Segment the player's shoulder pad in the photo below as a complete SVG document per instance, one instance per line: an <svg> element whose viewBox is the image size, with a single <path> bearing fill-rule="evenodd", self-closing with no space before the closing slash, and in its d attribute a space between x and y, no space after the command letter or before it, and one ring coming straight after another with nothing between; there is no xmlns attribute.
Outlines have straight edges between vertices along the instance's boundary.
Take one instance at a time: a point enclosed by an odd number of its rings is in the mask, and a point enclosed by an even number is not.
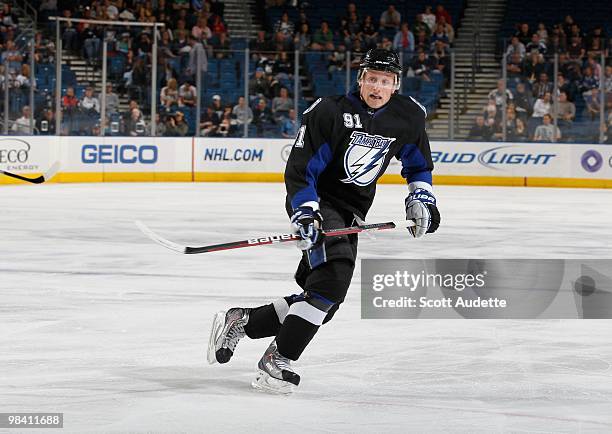
<svg viewBox="0 0 612 434"><path fill-rule="evenodd" d="M307 108L303 113L304 116L310 113L318 117L325 116L330 116L336 111L338 106L338 102L332 97L320 97Z"/></svg>
<svg viewBox="0 0 612 434"><path fill-rule="evenodd" d="M415 98L411 96L407 96L396 94L396 99L403 107L411 113L419 114L424 116L424 118L427 118L427 111L425 107Z"/></svg>

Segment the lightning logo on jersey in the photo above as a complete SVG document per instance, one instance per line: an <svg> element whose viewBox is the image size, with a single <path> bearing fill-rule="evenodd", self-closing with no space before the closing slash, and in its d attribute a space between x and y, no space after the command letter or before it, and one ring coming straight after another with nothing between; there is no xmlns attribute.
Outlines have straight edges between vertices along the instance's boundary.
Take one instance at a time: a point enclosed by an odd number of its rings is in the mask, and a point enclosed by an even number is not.
<svg viewBox="0 0 612 434"><path fill-rule="evenodd" d="M397 139L377 135L373 135L363 132L353 131L350 137L349 147L346 152L344 158L344 168L348 177L340 181L344 183L353 183L360 186L365 186L375 181L384 164L385 157L389 150L391 144Z"/></svg>

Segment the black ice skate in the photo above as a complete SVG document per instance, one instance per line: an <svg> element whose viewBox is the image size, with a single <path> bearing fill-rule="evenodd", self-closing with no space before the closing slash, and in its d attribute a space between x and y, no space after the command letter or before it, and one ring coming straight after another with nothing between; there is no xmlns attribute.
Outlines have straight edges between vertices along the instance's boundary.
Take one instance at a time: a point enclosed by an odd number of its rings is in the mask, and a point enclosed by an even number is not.
<svg viewBox="0 0 612 434"><path fill-rule="evenodd" d="M258 371L256 377L252 383L254 388L271 392L276 393L288 394L292 392L294 387L298 385L300 381L300 376L294 372L290 365L291 360L283 356L278 352L276 343L274 339L258 363Z"/></svg>
<svg viewBox="0 0 612 434"><path fill-rule="evenodd" d="M223 311L217 312L214 318L209 341L207 356L208 362L213 365L216 362L223 363L227 363L232 356L239 340L245 336L244 328L248 321L249 317L250 309L242 308L230 308L227 312Z"/></svg>

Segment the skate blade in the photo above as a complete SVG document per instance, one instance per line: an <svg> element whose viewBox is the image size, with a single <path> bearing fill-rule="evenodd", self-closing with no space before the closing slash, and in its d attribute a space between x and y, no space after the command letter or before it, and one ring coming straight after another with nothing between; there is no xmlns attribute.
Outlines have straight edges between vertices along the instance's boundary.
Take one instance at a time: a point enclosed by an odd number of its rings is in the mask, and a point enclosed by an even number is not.
<svg viewBox="0 0 612 434"><path fill-rule="evenodd" d="M216 356L216 346L215 344L221 333L224 325L226 312L224 311L220 311L215 314L212 325L208 345L207 356L207 360L209 364L213 364L217 363Z"/></svg>
<svg viewBox="0 0 612 434"><path fill-rule="evenodd" d="M291 383L274 378L264 371L258 370L255 378L251 384L253 388L270 393L288 395L293 393L295 386Z"/></svg>

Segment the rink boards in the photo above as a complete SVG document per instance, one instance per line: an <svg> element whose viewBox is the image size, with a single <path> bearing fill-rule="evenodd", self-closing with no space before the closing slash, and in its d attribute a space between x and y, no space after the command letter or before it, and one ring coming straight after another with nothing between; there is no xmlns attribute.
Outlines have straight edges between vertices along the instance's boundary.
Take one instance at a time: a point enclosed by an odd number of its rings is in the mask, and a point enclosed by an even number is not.
<svg viewBox="0 0 612 434"><path fill-rule="evenodd" d="M293 139L180 138L118 137L63 137L19 136L0 138L0 169L23 174L40 174L56 161L61 161L61 170L52 182L152 182L190 181L282 182L285 163L293 145ZM580 144L500 143L445 141L431 142L435 184L612 188L612 145ZM401 164L394 159L380 183L405 183L399 175ZM0 184L20 182L7 177L0 177Z"/></svg>

